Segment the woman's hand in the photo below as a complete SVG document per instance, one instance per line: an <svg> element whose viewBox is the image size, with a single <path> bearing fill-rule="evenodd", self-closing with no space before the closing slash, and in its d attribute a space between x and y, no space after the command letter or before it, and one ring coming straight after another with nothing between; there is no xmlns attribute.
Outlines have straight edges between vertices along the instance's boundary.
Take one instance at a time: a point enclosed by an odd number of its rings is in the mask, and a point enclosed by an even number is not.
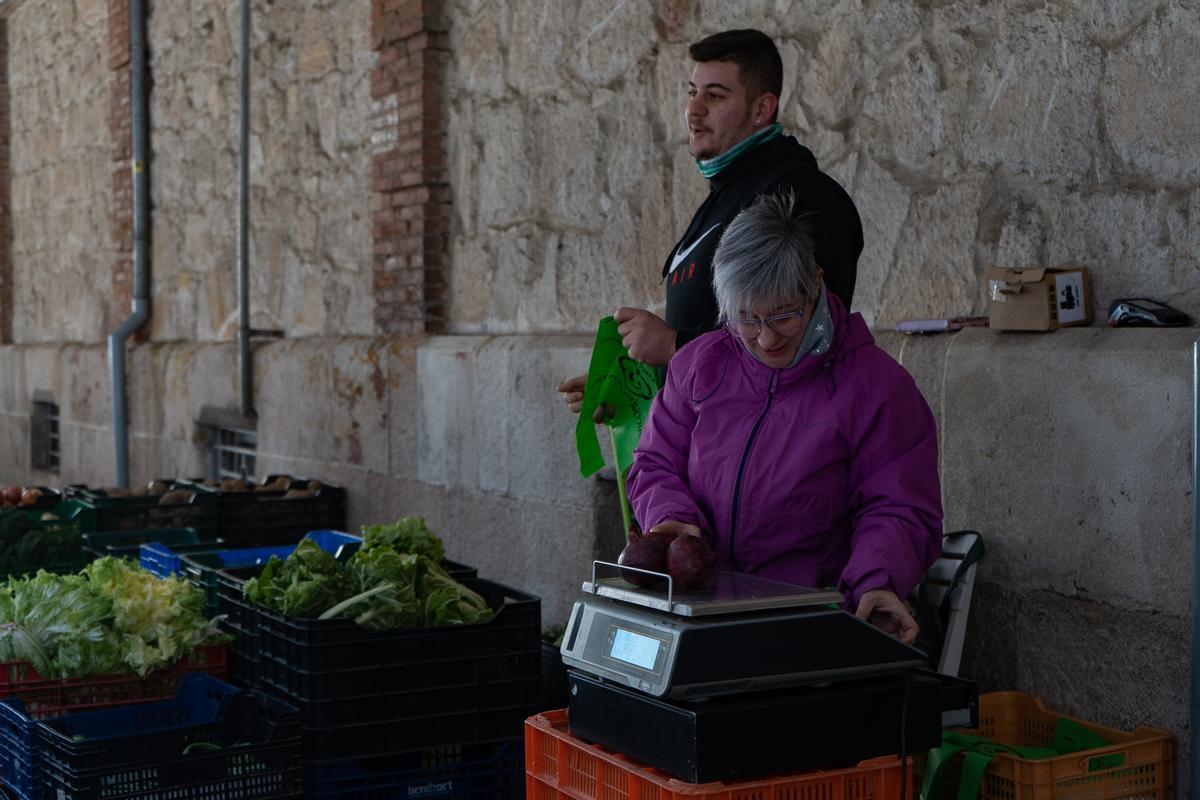
<svg viewBox="0 0 1200 800"><path fill-rule="evenodd" d="M905 605L894 592L884 589L867 591L861 598L855 616L870 623L907 644L913 644L916 640L919 627Z"/></svg>
<svg viewBox="0 0 1200 800"><path fill-rule="evenodd" d="M651 528L649 532L663 531L673 533L677 535L683 535L702 536L701 529L695 525L678 521L668 520L664 520Z"/></svg>

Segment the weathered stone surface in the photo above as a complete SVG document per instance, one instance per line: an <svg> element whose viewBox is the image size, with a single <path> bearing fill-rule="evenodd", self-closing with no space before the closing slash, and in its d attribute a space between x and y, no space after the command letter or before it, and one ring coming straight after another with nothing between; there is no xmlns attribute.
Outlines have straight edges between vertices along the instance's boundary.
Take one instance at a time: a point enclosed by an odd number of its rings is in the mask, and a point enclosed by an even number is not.
<svg viewBox="0 0 1200 800"><path fill-rule="evenodd" d="M1079 22L1072 17L1055 14L1048 7L1001 19L997 40L986 52L985 61L975 79L965 125L964 155L970 162L1018 174L1027 174L1039 181L1074 184L1082 180L1090 169L1099 144L1097 136L1097 93L1101 72L1101 50L1087 39Z"/></svg>
<svg viewBox="0 0 1200 800"><path fill-rule="evenodd" d="M481 235L492 229L503 228L531 218L535 212L535 198L539 198L537 183L539 155L534 146L540 131L527 121L524 108L508 104L501 106L485 105L462 119L467 127L451 134L451 141L475 140L480 143L480 161L472 168L472 181L462 188L462 193L475 193L478 212L473 228L467 220L467 230Z"/></svg>
<svg viewBox="0 0 1200 800"><path fill-rule="evenodd" d="M585 371L591 343L575 338L541 338L531 342L519 337L438 337L419 348L416 374L423 388L419 413L418 442L419 476L422 481L451 489L482 490L545 501L582 502L586 497L585 483L563 478L579 472L574 447L575 416L566 409L554 387L562 380Z"/></svg>
<svg viewBox="0 0 1200 800"><path fill-rule="evenodd" d="M380 471L388 470L388 349L376 340L346 338L332 341L276 342L255 348L256 409L259 413L258 432L259 450L266 453L299 454L315 461L344 464ZM297 387L314 387L313 391L296 392Z"/></svg>
<svg viewBox="0 0 1200 800"><path fill-rule="evenodd" d="M1200 65L1194 55L1200 47L1200 10L1187 4L1171 4L1171 9L1155 15L1107 56L1101 95L1106 137L1125 171L1140 178L1160 183L1193 184L1200 178L1200 119L1193 111L1200 103Z"/></svg>
<svg viewBox="0 0 1200 800"><path fill-rule="evenodd" d="M980 195L978 186L965 184L944 187L931 194L914 196L896 247L895 262L881 293L881 302L876 318L876 324L890 324L907 317L924 318L961 314L980 310L980 280L976 274L974 256L977 222L974 215L963 211L977 207Z"/></svg>
<svg viewBox="0 0 1200 800"><path fill-rule="evenodd" d="M251 186L251 305L293 336L366 333L372 329L370 167L369 149L371 117L369 82L370 17L367 3L255 6L252 13ZM154 273L156 310L150 325L155 339L211 340L230 337L235 316L236 230L237 8L197 5L151 14L149 36L154 55L155 90L151 95L152 138L157 156L151 175L155 200Z"/></svg>
<svg viewBox="0 0 1200 800"><path fill-rule="evenodd" d="M1068 329L1047 335L970 330L959 333L943 369L943 485L947 528L976 528L989 538L989 576L1017 590L1043 588L1133 609L1175 609L1172 599L1189 594L1189 561L1161 556L1187 549L1190 481L1191 331Z"/></svg>
<svg viewBox="0 0 1200 800"><path fill-rule="evenodd" d="M115 256L109 212L111 200L113 144L107 124L112 75L107 66L106 26L91 5L31 3L15 9L7 16L8 119L11 125L7 170L12 192L11 219L13 278L13 338L17 342L98 341L106 332L106 300L111 294L109 278Z"/></svg>
<svg viewBox="0 0 1200 800"><path fill-rule="evenodd" d="M880 73L876 80L876 88L864 100L861 120L864 134L868 139L867 151L877 158L894 163L906 171L921 171L920 180L941 180L953 174L957 167L954 163L954 149L961 140L960 114L955 110L961 97L958 92L947 92L942 89L943 78L938 65L927 50L916 48L907 53L898 64Z"/></svg>
<svg viewBox="0 0 1200 800"><path fill-rule="evenodd" d="M1049 266L1082 263L1093 271L1093 308L1099 314L1104 314L1113 298L1136 296L1175 296L1181 304L1190 305L1200 299L1200 286L1183 282L1172 285L1171 277L1180 257L1195 260L1195 252L1187 238L1176 240L1171 232L1171 219L1179 219L1185 212L1182 198L1162 190L1142 193L1134 191L1074 194L1063 197L1048 228L1046 250Z"/></svg>
<svg viewBox="0 0 1200 800"><path fill-rule="evenodd" d="M639 59L651 50L655 33L650 0L580 0L575 6L575 13L567 45L571 52L569 60L578 78L593 86L604 86L620 82L621 78L632 69Z"/></svg>
<svg viewBox="0 0 1200 800"><path fill-rule="evenodd" d="M505 68L506 47L512 52L508 63L520 63L517 68L522 79L517 85L527 92L543 86L557 84L557 70L547 69L539 73L528 59L544 54L556 55L560 46L552 37L559 37L560 26L554 26L547 31L544 25L538 34L542 48L532 47L527 51L524 45L537 43L519 35L514 39L504 5L499 3L480 3L457 10L451 30L451 41L455 59L456 77L455 90L497 99L506 93ZM546 13L556 13L561 4L545 4ZM518 23L522 33L529 30L528 26ZM526 5L517 14L527 16ZM538 32L536 24L530 33Z"/></svg>
<svg viewBox="0 0 1200 800"><path fill-rule="evenodd" d="M853 309L862 310L868 322L873 324L876 311L881 305L881 294L892 266L900 233L908 214L910 195L894 177L876 161L868 158L861 162L856 180L843 186L855 198L863 227L864 247L859 259Z"/></svg>

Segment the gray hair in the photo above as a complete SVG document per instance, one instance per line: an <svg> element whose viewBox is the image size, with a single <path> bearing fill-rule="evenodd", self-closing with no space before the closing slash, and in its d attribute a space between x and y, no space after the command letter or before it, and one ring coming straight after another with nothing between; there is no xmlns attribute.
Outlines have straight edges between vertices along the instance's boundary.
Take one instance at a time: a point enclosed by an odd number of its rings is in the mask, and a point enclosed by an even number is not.
<svg viewBox="0 0 1200 800"><path fill-rule="evenodd" d="M753 204L739 213L723 232L714 256L713 283L721 321L729 321L739 317L739 309L770 307L790 301L799 294L815 299L819 290L819 268L815 258L813 241L807 215L795 216L794 211L795 200L791 191L762 196Z"/></svg>

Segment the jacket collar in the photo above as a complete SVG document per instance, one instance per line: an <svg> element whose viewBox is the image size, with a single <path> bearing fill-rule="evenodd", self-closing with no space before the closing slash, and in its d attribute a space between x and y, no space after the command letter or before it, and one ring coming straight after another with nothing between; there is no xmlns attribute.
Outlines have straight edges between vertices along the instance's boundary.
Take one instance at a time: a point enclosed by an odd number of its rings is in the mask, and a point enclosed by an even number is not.
<svg viewBox="0 0 1200 800"><path fill-rule="evenodd" d="M709 180L712 191L719 191L738 180L748 176L756 180L762 179L762 170L766 169L781 173L789 162L800 161L815 170L818 166L817 161L811 150L799 143L793 135L780 135L744 153L735 161Z"/></svg>
<svg viewBox="0 0 1200 800"><path fill-rule="evenodd" d="M754 378L769 381L774 373L778 373L778 385L786 385L803 380L811 375L821 371L831 372L846 355L859 347L875 342L861 314L847 312L840 299L831 292L826 292L834 331L831 347L825 354L806 356L794 365L786 368L775 368L765 365L752 354L741 340L723 328L723 334L736 354L737 362Z"/></svg>

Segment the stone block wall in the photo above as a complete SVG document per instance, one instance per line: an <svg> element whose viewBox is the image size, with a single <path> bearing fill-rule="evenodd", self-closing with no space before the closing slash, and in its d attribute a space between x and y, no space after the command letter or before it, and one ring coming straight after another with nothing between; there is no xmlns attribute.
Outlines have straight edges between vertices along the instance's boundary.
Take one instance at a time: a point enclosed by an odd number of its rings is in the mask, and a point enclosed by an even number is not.
<svg viewBox="0 0 1200 800"><path fill-rule="evenodd" d="M371 196L363 188L369 184L370 71L376 59L371 47L369 3L361 2L281 4L257 0L251 3L250 214L251 315L253 327L284 330L288 336L359 335L372 331L371 240ZM150 94L153 205L151 338L155 340L230 341L237 326L236 249L239 4L154 3L147 25L154 90Z"/></svg>
<svg viewBox="0 0 1200 800"><path fill-rule="evenodd" d="M96 342L106 333L109 317L110 275L117 256L110 216L113 188L113 145L109 125L113 72L108 68L107 5L99 0L77 0L55 3L19 3L6 15L7 43L6 71L9 119L7 156L9 189L7 245L13 261L11 283L3 286L12 315L12 342Z"/></svg>
<svg viewBox="0 0 1200 800"><path fill-rule="evenodd" d="M756 26L777 35L787 71L781 119L856 198L866 233L855 306L882 329L899 318L983 311L982 268L1079 263L1092 267L1098 316L1115 296L1149 294L1197 312L1200 205L1195 48L1200 12L1191 0L1114 4L1098 0L959 2L600 0L322 0L304 3L252 2L251 289L254 327L283 328L286 338L254 344L260 471L302 473L348 487L351 526L416 512L444 535L451 556L544 598L546 623L562 621L592 558L615 555L622 539L613 482L580 478L571 448L573 423L552 386L585 366L596 319L625 303L661 309L660 264L707 189L684 150L682 107L687 43L723 27ZM1115 725L1160 724L1178 734L1184 766L1190 742L1186 719L1190 492L1190 332L1113 331L1099 327L1040 336L977 332L913 339L881 334L881 340L915 375L939 418L947 526L981 529L989 544L972 615L965 668L987 687L1038 693L1062 710ZM0 348L0 480L112 483L111 397L102 340L128 308L127 42L122 0L20 0L0 8L0 115L9 110L0 145L0 342L13 341ZM151 2L152 320L129 354L132 479L206 472L210 456L201 407L236 408L235 299L237 4ZM52 475L31 470L29 410L36 390L53 394L62 413L62 469Z"/></svg>
<svg viewBox="0 0 1200 800"><path fill-rule="evenodd" d="M757 27L777 37L786 69L780 120L851 193L859 207L866 235L854 305L870 321L885 326L903 318L982 312L985 303L979 279L984 267L1083 264L1094 270L1095 310L1103 314L1112 298L1149 294L1193 310L1200 307L1200 198L1195 187L1200 142L1192 109L1200 99L1200 67L1188 56L1200 28L1200 10L1189 2L1114 4L1085 0L1052 4L838 0L784 0L774 3L698 2L453 3L450 108L451 173L455 194L454 263L474 265L451 276L450 317L453 331L572 331L623 304L661 308L659 268L706 188L686 156L683 112L687 43L724 28Z"/></svg>

